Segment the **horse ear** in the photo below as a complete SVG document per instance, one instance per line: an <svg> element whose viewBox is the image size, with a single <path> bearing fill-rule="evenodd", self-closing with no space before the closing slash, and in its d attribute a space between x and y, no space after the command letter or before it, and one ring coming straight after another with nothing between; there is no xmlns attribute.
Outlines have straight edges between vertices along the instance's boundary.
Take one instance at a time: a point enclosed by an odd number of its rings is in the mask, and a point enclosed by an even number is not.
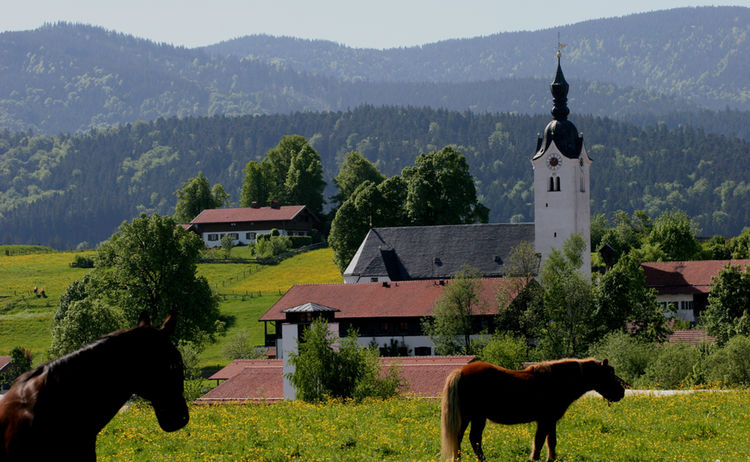
<svg viewBox="0 0 750 462"><path fill-rule="evenodd" d="M174 333L176 328L177 318L176 314L174 312L170 312L167 316L161 328L161 330L167 334L168 336L172 336Z"/></svg>
<svg viewBox="0 0 750 462"><path fill-rule="evenodd" d="M608 360L606 357L604 360L603 358L602 364L603 366L607 366L608 364Z"/></svg>
<svg viewBox="0 0 750 462"><path fill-rule="evenodd" d="M147 311L145 310L144 310L140 313L139 317L137 327L150 327L151 325L150 318Z"/></svg>

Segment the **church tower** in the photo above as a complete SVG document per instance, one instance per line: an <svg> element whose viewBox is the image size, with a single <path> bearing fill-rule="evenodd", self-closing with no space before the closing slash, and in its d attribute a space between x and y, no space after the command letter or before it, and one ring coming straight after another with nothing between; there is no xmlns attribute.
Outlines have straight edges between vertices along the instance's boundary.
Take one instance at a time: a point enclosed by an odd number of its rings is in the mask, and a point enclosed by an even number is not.
<svg viewBox="0 0 750 462"><path fill-rule="evenodd" d="M552 120L546 127L542 136L538 138L536 151L531 161L534 173L535 231L535 248L542 256L542 265L553 248L562 249L563 243L574 233L581 234L586 244L581 271L588 276L591 272L590 228L590 200L589 175L591 160L588 156L583 141L583 134L578 132L574 124L567 119L569 112L567 105L567 97L569 86L564 77L560 64L561 53L557 51L558 64L555 78L551 85L551 91L553 98Z"/></svg>

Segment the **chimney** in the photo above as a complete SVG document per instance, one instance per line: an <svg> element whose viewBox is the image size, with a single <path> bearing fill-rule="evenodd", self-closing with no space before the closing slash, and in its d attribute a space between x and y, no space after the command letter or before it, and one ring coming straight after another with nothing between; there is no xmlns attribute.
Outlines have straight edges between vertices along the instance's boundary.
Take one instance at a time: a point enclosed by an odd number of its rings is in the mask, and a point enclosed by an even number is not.
<svg viewBox="0 0 750 462"><path fill-rule="evenodd" d="M272 200L271 203L271 208L277 209L281 208L280 207L278 200Z"/></svg>
<svg viewBox="0 0 750 462"><path fill-rule="evenodd" d="M258 202L256 201L252 201L251 205L251 209L252 208L256 209L259 208Z"/></svg>

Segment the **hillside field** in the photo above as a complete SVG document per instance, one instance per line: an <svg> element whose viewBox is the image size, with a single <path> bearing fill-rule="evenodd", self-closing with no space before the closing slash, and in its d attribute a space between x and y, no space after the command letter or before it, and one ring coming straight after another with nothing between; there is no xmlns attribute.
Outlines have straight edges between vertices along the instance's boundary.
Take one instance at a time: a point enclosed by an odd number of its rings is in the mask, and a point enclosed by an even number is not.
<svg viewBox="0 0 750 462"><path fill-rule="evenodd" d="M325 248L303 253L283 261L276 265L238 264L217 264L203 263L198 265L198 274L206 277L213 289L220 297L220 311L227 321L226 334L217 336L217 342L208 346L201 357L201 365L222 365L229 362L222 355L224 342L238 331L246 328L254 345L263 343L264 327L256 320L295 283L333 283L343 281L333 262L331 249ZM14 347L19 346L32 350L36 359L35 363L42 361L51 341L50 331L53 317L58 305L60 296L71 282L84 276L90 270L69 267L76 255L93 256L95 252L48 252L17 255L0 253L0 355L8 355ZM33 291L34 287L45 290L47 298L37 297ZM239 255L243 248L234 248Z"/></svg>
<svg viewBox="0 0 750 462"><path fill-rule="evenodd" d="M184 429L168 434L160 430L150 406L143 404L134 405L118 415L99 435L97 449L100 461L130 460L135 461L232 461L241 460L264 461L298 460L305 461L438 461L440 443L439 400L397 398L385 401L372 400L357 404L336 402L314 405L296 401L265 405L238 405L190 406L190 422ZM746 391L701 392L663 397L648 395L626 396L621 402L609 404L602 399L585 397L574 403L557 426L559 460L568 462L659 461L745 461L750 453L750 421L747 410L750 392ZM484 431L483 446L488 460L505 461L528 461L534 424L504 426L489 423ZM466 435L462 448L467 460L474 460Z"/></svg>

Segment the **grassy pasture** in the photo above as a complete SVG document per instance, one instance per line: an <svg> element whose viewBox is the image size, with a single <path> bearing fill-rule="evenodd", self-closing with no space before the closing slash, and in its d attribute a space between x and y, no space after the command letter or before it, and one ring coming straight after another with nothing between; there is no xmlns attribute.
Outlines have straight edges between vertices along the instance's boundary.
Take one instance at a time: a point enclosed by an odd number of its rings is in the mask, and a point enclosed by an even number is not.
<svg viewBox="0 0 750 462"><path fill-rule="evenodd" d="M42 249L22 247L16 252L8 249L10 256L0 252L0 355L7 355L16 345L31 349L38 361L42 359L51 342L50 330L53 316L58 305L60 296L71 282L84 276L90 269L72 268L69 265L77 255L92 257L96 252L53 252L39 253ZM283 261L276 265L240 264L198 264L198 274L206 277L215 292L221 295L220 310L229 321L225 335L217 336L217 342L208 346L201 358L201 366L214 366L229 363L222 354L225 341L239 330L247 329L253 342L259 344L263 343L264 326L256 320L294 284L317 282L323 283L343 282L332 260L332 249L325 248L303 253ZM44 288L48 298L36 297L33 292L34 286ZM232 257L242 257L243 247L233 249Z"/></svg>
<svg viewBox="0 0 750 462"><path fill-rule="evenodd" d="M119 414L100 434L97 446L99 460L237 461L241 460L264 461L297 460L306 461L431 461L438 460L440 440L438 400L396 398L385 401L367 401L358 404L337 402L315 405L298 402L286 402L269 405L238 405L192 406L190 424L180 431L170 434L160 431L152 410L148 405L138 404ZM609 405L600 398L583 398L573 404L558 425L558 460L572 462L593 461L745 461L750 453L750 420L747 408L750 391L732 391L725 393L698 393L665 397L647 396L627 396L623 401ZM509 461L527 461L535 426L531 424L508 426L488 424L484 432L484 447L488 460ZM469 455L465 460L474 459L466 436L462 449Z"/></svg>

